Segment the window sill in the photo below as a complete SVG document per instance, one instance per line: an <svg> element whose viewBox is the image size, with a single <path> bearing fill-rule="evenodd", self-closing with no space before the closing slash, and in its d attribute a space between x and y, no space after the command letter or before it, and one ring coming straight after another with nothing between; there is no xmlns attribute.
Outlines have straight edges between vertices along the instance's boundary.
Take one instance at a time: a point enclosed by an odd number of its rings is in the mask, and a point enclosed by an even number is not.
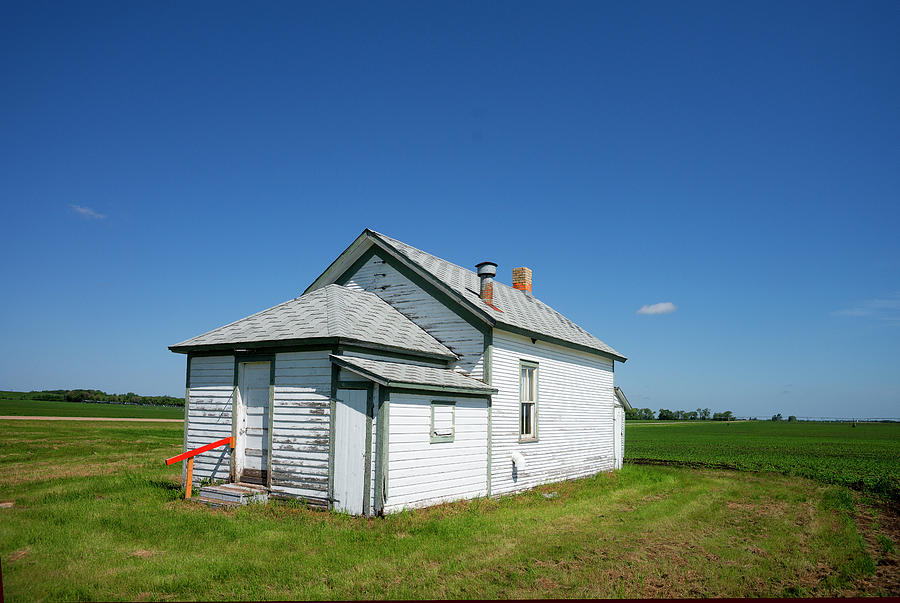
<svg viewBox="0 0 900 603"><path fill-rule="evenodd" d="M520 437L518 441L520 443L531 443L538 442L538 438L539 437L535 436L534 437L530 437L524 438Z"/></svg>

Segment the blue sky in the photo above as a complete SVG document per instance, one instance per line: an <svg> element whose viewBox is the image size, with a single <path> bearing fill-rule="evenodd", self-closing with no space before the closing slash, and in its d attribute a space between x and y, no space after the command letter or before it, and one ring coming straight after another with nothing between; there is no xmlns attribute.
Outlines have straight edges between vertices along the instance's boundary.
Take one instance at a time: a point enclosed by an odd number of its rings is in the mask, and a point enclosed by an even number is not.
<svg viewBox="0 0 900 603"><path fill-rule="evenodd" d="M616 380L638 407L733 409L738 414L821 416L900 416L900 137L900 4L895 2L723 3L279 3L28 3L0 7L0 198L3 210L0 316L0 389L89 387L152 394L183 394L184 360L165 346L296 296L367 226L468 267L487 258L499 262L499 280L510 284L514 265L533 268L535 294L630 358L616 370ZM638 313L658 303L667 313Z"/></svg>

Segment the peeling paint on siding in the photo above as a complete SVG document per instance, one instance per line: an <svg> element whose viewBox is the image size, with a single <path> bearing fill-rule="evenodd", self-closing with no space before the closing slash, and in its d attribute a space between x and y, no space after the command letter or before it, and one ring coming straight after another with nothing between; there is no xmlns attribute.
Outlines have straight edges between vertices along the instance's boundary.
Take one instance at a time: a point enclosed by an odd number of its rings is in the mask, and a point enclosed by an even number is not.
<svg viewBox="0 0 900 603"><path fill-rule="evenodd" d="M329 358L329 351L278 353L275 360L275 383L273 417L272 474L272 491L279 493L315 500L325 501L328 497L329 456L331 411L330 407L332 367Z"/></svg>
<svg viewBox="0 0 900 603"><path fill-rule="evenodd" d="M233 372L234 364L234 356L191 356L189 363L189 373L186 406L186 415L188 419L186 425L185 450L193 449L232 435ZM228 447L220 447L194 457L193 483L198 484L205 479L218 480L227 480L230 474L231 452Z"/></svg>

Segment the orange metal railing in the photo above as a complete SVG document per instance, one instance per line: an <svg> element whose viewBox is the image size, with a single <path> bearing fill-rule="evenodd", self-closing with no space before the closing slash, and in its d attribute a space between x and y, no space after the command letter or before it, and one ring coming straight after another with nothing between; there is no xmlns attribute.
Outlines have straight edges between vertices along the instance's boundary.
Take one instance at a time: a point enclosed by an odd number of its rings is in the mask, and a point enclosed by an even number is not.
<svg viewBox="0 0 900 603"><path fill-rule="evenodd" d="M185 485L185 498L191 498L193 467L193 457L207 451L227 444L230 448L234 448L234 439L230 436L217 441L164 460L166 465L170 465L187 459L187 471Z"/></svg>

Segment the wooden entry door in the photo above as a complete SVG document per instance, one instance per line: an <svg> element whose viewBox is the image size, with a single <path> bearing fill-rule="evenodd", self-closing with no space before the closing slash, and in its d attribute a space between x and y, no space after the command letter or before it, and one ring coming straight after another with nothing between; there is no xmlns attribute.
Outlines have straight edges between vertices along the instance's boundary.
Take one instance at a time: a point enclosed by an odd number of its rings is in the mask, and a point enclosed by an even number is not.
<svg viewBox="0 0 900 603"><path fill-rule="evenodd" d="M366 437L368 389L338 389L335 409L334 480L333 496L334 509L356 515L364 513L366 452L365 447Z"/></svg>
<svg viewBox="0 0 900 603"><path fill-rule="evenodd" d="M238 481L263 485L267 485L268 467L270 367L270 362L247 362L240 364L239 382L240 398L238 417L236 449Z"/></svg>

